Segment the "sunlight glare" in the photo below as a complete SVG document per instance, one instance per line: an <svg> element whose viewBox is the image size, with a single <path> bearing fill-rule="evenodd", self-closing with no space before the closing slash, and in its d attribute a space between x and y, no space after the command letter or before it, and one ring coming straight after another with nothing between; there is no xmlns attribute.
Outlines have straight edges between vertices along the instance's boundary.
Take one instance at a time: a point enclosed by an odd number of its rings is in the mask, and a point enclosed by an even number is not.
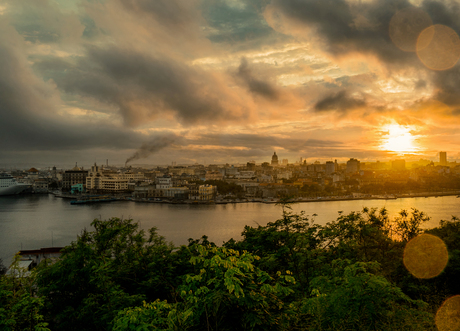
<svg viewBox="0 0 460 331"><path fill-rule="evenodd" d="M418 150L418 148L414 146L414 138L410 132L410 128L400 125L394 124L387 127L386 126L386 130L388 130L388 136L384 138L384 141L382 145L382 149L397 152L412 152Z"/></svg>

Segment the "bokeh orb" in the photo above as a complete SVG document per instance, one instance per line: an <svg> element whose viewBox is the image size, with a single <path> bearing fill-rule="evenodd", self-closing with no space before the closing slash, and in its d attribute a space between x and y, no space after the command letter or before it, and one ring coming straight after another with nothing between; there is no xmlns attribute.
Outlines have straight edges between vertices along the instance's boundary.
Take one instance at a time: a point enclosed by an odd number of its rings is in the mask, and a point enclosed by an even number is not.
<svg viewBox="0 0 460 331"><path fill-rule="evenodd" d="M443 271L447 264L448 260L448 251L444 242L438 237L428 234L422 234L409 241L406 246L404 252L403 262L408 271L414 276L421 279L429 279L438 276Z"/></svg>
<svg viewBox="0 0 460 331"><path fill-rule="evenodd" d="M423 30L420 34L417 40L416 49L417 55L424 65L433 70L446 70L454 66L460 58L460 39L457 33L452 29L444 25L436 24L438 25L433 25Z"/></svg>
<svg viewBox="0 0 460 331"><path fill-rule="evenodd" d="M446 300L438 310L436 314L435 321L438 331L451 331L460 330L460 296L458 295Z"/></svg>
<svg viewBox="0 0 460 331"><path fill-rule="evenodd" d="M422 31L432 25L432 21L429 15L424 11L416 7L407 7L395 13L392 18L389 25L389 34L392 41L397 47L406 52L415 52L416 50L417 38Z"/></svg>

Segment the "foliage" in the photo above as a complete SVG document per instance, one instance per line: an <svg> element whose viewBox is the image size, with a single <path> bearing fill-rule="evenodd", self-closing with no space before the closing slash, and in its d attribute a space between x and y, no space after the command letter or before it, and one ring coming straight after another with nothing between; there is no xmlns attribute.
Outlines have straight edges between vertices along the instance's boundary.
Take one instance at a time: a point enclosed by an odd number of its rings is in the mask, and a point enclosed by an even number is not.
<svg viewBox="0 0 460 331"><path fill-rule="evenodd" d="M426 214L412 207L412 211L410 213L406 210L401 210L398 217L396 217L395 222L395 232L401 241L406 242L415 237L423 232L421 225L425 222L429 221L431 219Z"/></svg>
<svg viewBox="0 0 460 331"><path fill-rule="evenodd" d="M7 268L3 263L2 259L0 259L0 276L5 274L8 269Z"/></svg>
<svg viewBox="0 0 460 331"><path fill-rule="evenodd" d="M29 275L29 271L19 268L19 256L16 256L8 275L0 275L0 330L5 331L28 330L45 331L49 331L47 325L41 312L44 302L44 298L36 296L35 290L33 285L34 283L35 274Z"/></svg>
<svg viewBox="0 0 460 331"><path fill-rule="evenodd" d="M332 265L331 274L318 277L312 281L311 286L313 297L304 301L301 308L309 323L309 330L419 330L431 327L432 316L424 311L426 304L420 301L414 301L407 296L397 287L393 285L383 277L375 274L378 269L378 264L373 262L362 262L352 263L348 260L335 260Z"/></svg>
<svg viewBox="0 0 460 331"><path fill-rule="evenodd" d="M46 311L54 329L74 330L87 329L103 330L110 328L110 324L119 310L139 304L146 299L167 298L169 293L168 288L175 285L174 262L170 260L170 254L173 247L165 242L163 238L157 235L155 228L151 229L146 237L144 231L138 229L138 225L131 220L113 218L107 221L95 220L91 223L95 230L91 232L83 231L76 242L65 248L60 259L56 263L42 266L39 270L37 282L41 294L46 300Z"/></svg>
<svg viewBox="0 0 460 331"><path fill-rule="evenodd" d="M296 282L289 272L283 275L278 272L276 280L253 264L257 257L244 251L242 254L230 249L199 245L194 247L198 254L191 257L190 262L196 269L195 273L187 275L182 285L179 289L183 302L172 304L166 302L156 301L150 304L145 303L140 307L127 309L119 314L115 322L115 330L145 330L149 329L176 330L269 330L286 329L293 312L290 305L283 301L292 291L288 286Z"/></svg>
<svg viewBox="0 0 460 331"><path fill-rule="evenodd" d="M25 277L0 276L0 331L25 329L48 330L47 322L53 330L319 330L433 330L432 317L427 311L435 311L444 299L460 292L457 280L460 273L460 220L442 221L439 227L428 231L444 240L449 250L449 264L441 275L432 280L418 280L408 273L402 262L404 245L423 231L422 226L429 218L418 210L402 210L394 220L389 219L386 209L367 209L347 214L340 212L337 219L322 226L314 223L314 216L291 212L290 200L288 196L280 202L283 210L281 218L264 226L245 227L240 241L230 240L219 248L205 236L197 240L189 239L188 246L174 247L157 234L155 228L145 232L133 221L114 218L107 221L93 220L94 231L84 230L75 242L65 248L60 259L41 264L32 275ZM429 302L429 307L419 299Z"/></svg>
<svg viewBox="0 0 460 331"><path fill-rule="evenodd" d="M289 208L284 208L282 218L274 222L270 222L265 226L259 226L255 228L246 225L242 234L243 240L237 244L230 242L223 244L227 247L250 252L261 258L256 265L265 270L273 276L278 271L286 272L288 270L292 271L299 283L299 288L304 288L307 286L310 276L322 261L318 257L319 240L318 233L320 227L314 224L304 213L296 214L292 213ZM298 294L302 294L301 290Z"/></svg>

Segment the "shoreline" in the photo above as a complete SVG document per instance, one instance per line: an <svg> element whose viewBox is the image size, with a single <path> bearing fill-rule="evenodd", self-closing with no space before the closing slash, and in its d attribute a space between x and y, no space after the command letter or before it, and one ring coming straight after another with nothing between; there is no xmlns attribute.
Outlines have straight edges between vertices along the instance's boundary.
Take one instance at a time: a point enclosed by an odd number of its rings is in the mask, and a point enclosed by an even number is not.
<svg viewBox="0 0 460 331"><path fill-rule="evenodd" d="M433 192L409 193L386 195L361 196L357 197L344 196L340 197L328 197L306 198L298 198L294 199L289 203L308 203L315 202L338 201L370 200L392 200L410 198L423 198L449 196L460 196L460 191L451 191L449 192ZM128 201L140 203L174 204L203 205L233 204L246 203L254 203L275 204L280 202L280 200L276 198L262 198L246 199L224 200L195 201L189 200L166 200L155 198L160 200L149 199L147 198L135 199L127 196L123 197L110 196L115 199L111 201ZM63 194L62 193L58 194L54 192L50 192L47 194L53 194L56 198L60 198L72 200L79 200L83 196L78 196ZM84 202L78 204L86 204ZM108 201L100 201L103 202L110 202Z"/></svg>

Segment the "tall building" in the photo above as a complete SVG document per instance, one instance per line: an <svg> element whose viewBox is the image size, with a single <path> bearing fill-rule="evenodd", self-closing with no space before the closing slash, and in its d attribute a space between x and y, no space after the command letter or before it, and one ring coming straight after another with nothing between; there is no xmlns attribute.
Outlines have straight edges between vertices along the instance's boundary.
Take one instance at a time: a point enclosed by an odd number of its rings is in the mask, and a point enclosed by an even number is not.
<svg viewBox="0 0 460 331"><path fill-rule="evenodd" d="M272 155L271 165L274 166L278 166L279 162L278 159L278 155L277 157L276 153L275 151L273 157Z"/></svg>
<svg viewBox="0 0 460 331"><path fill-rule="evenodd" d="M326 164L326 174L329 175L330 175L336 171L336 166L334 162L332 161L327 161Z"/></svg>
<svg viewBox="0 0 460 331"><path fill-rule="evenodd" d="M448 165L447 164L447 156L446 152L441 151L440 154L440 164L444 166Z"/></svg>
<svg viewBox="0 0 460 331"><path fill-rule="evenodd" d="M356 159L352 158L348 161L347 160L346 172L349 173L354 173L359 171L360 169L360 161Z"/></svg>

